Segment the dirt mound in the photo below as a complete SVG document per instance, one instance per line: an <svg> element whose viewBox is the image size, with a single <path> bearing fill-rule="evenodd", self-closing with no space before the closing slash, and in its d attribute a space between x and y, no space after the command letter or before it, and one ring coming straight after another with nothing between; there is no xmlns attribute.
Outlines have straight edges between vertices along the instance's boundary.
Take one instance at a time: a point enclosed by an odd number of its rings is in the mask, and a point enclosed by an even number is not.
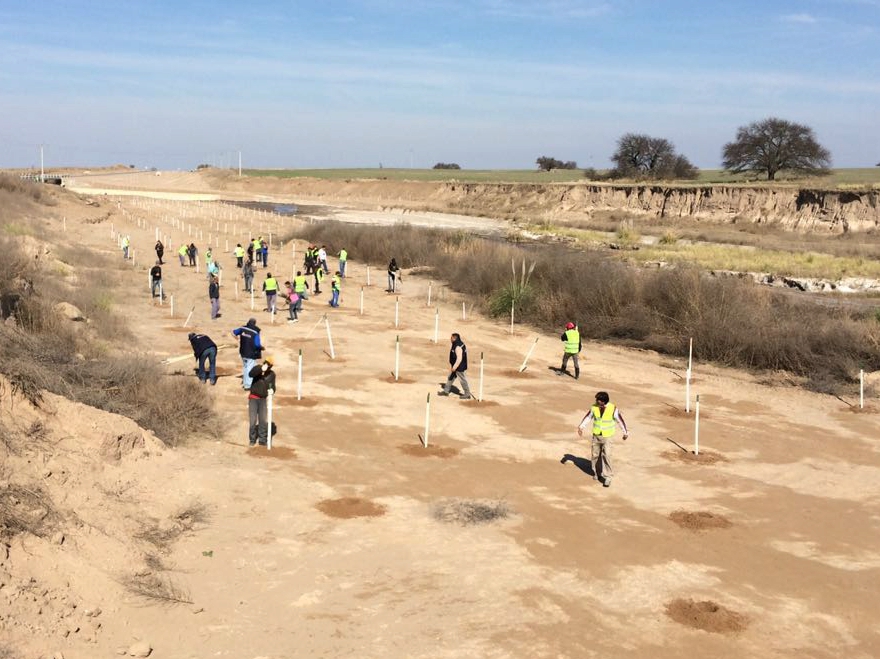
<svg viewBox="0 0 880 659"><path fill-rule="evenodd" d="M712 633L739 633L747 628L749 621L747 617L712 601L698 601L678 598L666 604L665 611L668 616L680 624Z"/></svg>
<svg viewBox="0 0 880 659"><path fill-rule="evenodd" d="M393 375L390 375L384 378L385 382L393 384L412 384L417 381L411 378L399 377L396 381Z"/></svg>
<svg viewBox="0 0 880 659"><path fill-rule="evenodd" d="M720 515L705 511L690 512L682 510L671 512L668 518L679 526L688 530L697 531L708 529L718 529L731 527L732 523L724 517Z"/></svg>
<svg viewBox="0 0 880 659"><path fill-rule="evenodd" d="M721 462L727 462L727 460L723 455L709 451L702 451L697 455L690 451L671 451L661 454L666 458L674 461L695 464L715 464Z"/></svg>
<svg viewBox="0 0 880 659"><path fill-rule="evenodd" d="M355 497L344 497L342 498L322 501L316 504L316 508L325 514L331 517L345 519L360 517L374 517L383 516L386 512L386 507L367 500Z"/></svg>
<svg viewBox="0 0 880 659"><path fill-rule="evenodd" d="M537 376L533 373L526 371L521 372L517 369L509 369L502 372L503 376L522 379L532 379Z"/></svg>
<svg viewBox="0 0 880 659"><path fill-rule="evenodd" d="M407 455L414 457L437 457L442 459L446 459L459 455L458 449L447 447L436 446L432 445L426 448L422 444L416 445L407 444L398 447L400 451Z"/></svg>
<svg viewBox="0 0 880 659"><path fill-rule="evenodd" d="M319 404L315 398L305 398L298 400L295 395L275 395L274 399L275 405L285 405L301 407L313 407Z"/></svg>
<svg viewBox="0 0 880 659"><path fill-rule="evenodd" d="M664 405L661 410L661 413L672 418L680 418L695 419L695 411L693 407L690 412L687 412L683 409L668 405ZM710 416L701 410L700 417L704 419Z"/></svg>
<svg viewBox="0 0 880 659"><path fill-rule="evenodd" d="M452 499L438 504L434 507L433 514L436 520L446 523L456 523L464 526L489 523L506 518L510 515L510 509L506 501L502 500L492 501L457 499Z"/></svg>
<svg viewBox="0 0 880 659"><path fill-rule="evenodd" d="M247 448L247 456L260 459L272 459L286 461L296 459L296 452L293 448L282 446L275 446L270 450L262 446L255 446Z"/></svg>
<svg viewBox="0 0 880 659"><path fill-rule="evenodd" d="M101 444L99 451L102 458L109 461L118 461L135 451L146 451L146 443L142 432L129 432L119 435L115 434L111 434L105 437Z"/></svg>

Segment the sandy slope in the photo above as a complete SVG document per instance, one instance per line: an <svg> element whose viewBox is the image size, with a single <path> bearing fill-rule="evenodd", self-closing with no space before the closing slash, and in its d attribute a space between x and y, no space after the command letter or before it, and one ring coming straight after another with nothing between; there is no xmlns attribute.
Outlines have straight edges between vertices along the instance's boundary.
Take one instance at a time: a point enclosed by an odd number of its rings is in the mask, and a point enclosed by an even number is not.
<svg viewBox="0 0 880 659"><path fill-rule="evenodd" d="M91 504L75 504L84 525L68 523L63 545L31 538L15 541L2 568L77 600L79 610L100 606L102 627L65 635L16 597L21 625L6 628L23 656L104 657L145 638L160 658L405 657L874 657L880 654L875 612L880 604L880 468L878 416L854 413L841 401L797 390L766 387L744 373L697 364L704 460L692 461L675 443L691 447L694 421L683 413L683 365L651 353L587 343L579 382L552 374L562 349L557 335L541 335L525 374L516 372L536 334L520 326L512 337L504 326L473 315L461 322L461 300L434 282L432 307L426 307L427 280L407 276L400 297L402 327L393 328L394 302L374 272L361 317L357 307L366 272L353 253L340 310L326 307L327 293L308 302L300 324L270 323L266 313L256 312L279 373L276 446L271 453L246 449L245 405L236 350L221 350L222 377L212 392L219 413L218 424L185 449L160 449L152 442L114 462L88 447L109 432L103 413L67 410L48 417L43 461L61 464ZM205 277L171 262L166 268L166 291L175 296L176 314L149 302L145 269L132 268L126 312L142 349L160 358L189 351L181 317L195 304L192 324L221 342L251 314L249 300L233 298L233 258L224 254L223 318L210 321ZM70 204L53 211L67 214L68 238L118 254L108 223L129 233L139 254L151 253L155 225L176 244L185 236L165 222L179 217L209 233L211 207L123 199L108 221L87 224L89 213ZM193 501L207 506L211 519L187 529L162 559L175 583L189 591L193 605L159 606L132 595L115 580L139 562L143 545L129 539L145 517L167 521ZM625 413L633 435L616 446L617 475L611 488L601 488L581 469L590 449L573 430L597 389L607 389ZM430 450L421 447L426 397L443 378L449 331L460 331L470 349L472 386L477 387L479 354L486 356L484 403L432 397ZM507 502L510 516L490 524L465 526L438 520L434 511L452 498ZM357 497L371 517L332 517L318 507L340 497ZM709 513L730 526L694 531L670 520L673 512ZM686 625L688 598L723 606L704 618L712 633ZM270 269L291 270L289 246L270 252ZM304 356L304 400L296 402L296 359L301 348ZM401 335L402 381L393 383L394 339ZM324 327L315 324L327 311L337 358L330 360ZM170 377L188 377L189 360L168 368ZM432 343L436 309L440 310L440 343ZM249 215L219 219L247 227ZM268 229L267 219L256 217L255 230Z"/></svg>

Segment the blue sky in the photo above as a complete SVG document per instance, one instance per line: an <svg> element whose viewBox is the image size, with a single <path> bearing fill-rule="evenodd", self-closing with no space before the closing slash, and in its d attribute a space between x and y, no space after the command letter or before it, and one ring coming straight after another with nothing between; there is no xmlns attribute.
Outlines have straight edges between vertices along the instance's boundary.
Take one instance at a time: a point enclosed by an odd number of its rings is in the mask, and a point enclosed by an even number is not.
<svg viewBox="0 0 880 659"><path fill-rule="evenodd" d="M670 139L679 151L703 168L719 167L722 144L732 139L738 126L773 115L812 126L838 167L872 166L880 160L880 0L803 0L703 2L628 0L385 0L269 1L62 0L46 3L0 0L0 167L39 166L39 144L44 144L46 166L123 164L189 169L202 162L236 166L240 148L245 167L429 167L438 162L455 162L466 168L532 168L538 155L577 161L580 166L606 167L618 136L629 131Z"/></svg>

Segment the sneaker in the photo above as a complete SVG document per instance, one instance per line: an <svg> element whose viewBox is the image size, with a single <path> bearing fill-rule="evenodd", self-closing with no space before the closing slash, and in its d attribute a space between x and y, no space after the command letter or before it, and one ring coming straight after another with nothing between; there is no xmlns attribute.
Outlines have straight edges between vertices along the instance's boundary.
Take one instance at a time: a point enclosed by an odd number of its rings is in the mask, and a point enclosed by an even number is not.
<svg viewBox="0 0 880 659"><path fill-rule="evenodd" d="M449 392L441 390L442 391L437 392L437 395L442 396L448 396L450 395Z"/></svg>
<svg viewBox="0 0 880 659"><path fill-rule="evenodd" d="M602 481L603 487L609 488L611 484L611 479L605 479Z"/></svg>
<svg viewBox="0 0 880 659"><path fill-rule="evenodd" d="M561 369L560 369L556 371L557 376L561 376L567 373L564 371Z"/></svg>
<svg viewBox="0 0 880 659"><path fill-rule="evenodd" d="M255 446L256 444L256 442L254 441L249 441L248 446L251 447Z"/></svg>
<svg viewBox="0 0 880 659"><path fill-rule="evenodd" d="M212 386L216 385L217 380L215 379L213 380L211 380L210 383Z"/></svg>
<svg viewBox="0 0 880 659"><path fill-rule="evenodd" d="M473 398L471 395L462 394L458 397L462 400L469 400Z"/></svg>

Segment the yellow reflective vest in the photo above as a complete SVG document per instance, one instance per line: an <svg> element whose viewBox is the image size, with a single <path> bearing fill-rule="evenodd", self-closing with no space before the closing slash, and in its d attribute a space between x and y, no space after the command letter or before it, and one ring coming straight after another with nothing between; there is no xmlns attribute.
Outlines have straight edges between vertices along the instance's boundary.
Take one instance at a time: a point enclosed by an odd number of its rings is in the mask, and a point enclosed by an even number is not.
<svg viewBox="0 0 880 659"><path fill-rule="evenodd" d="M294 278L294 288L295 292L300 293L304 292L307 286L306 283L306 276L302 275L299 275Z"/></svg>
<svg viewBox="0 0 880 659"><path fill-rule="evenodd" d="M264 288L267 293L273 293L277 292L278 288L278 283L275 277L270 277L265 280L264 284Z"/></svg>
<svg viewBox="0 0 880 659"><path fill-rule="evenodd" d="M592 436L608 438L615 436L616 426L614 415L616 408L613 403L608 403L605 407L604 412L596 405L591 407L593 422Z"/></svg>
<svg viewBox="0 0 880 659"><path fill-rule="evenodd" d="M564 352L568 354L575 354L579 353L580 341L579 331L576 329L567 330L565 333Z"/></svg>

